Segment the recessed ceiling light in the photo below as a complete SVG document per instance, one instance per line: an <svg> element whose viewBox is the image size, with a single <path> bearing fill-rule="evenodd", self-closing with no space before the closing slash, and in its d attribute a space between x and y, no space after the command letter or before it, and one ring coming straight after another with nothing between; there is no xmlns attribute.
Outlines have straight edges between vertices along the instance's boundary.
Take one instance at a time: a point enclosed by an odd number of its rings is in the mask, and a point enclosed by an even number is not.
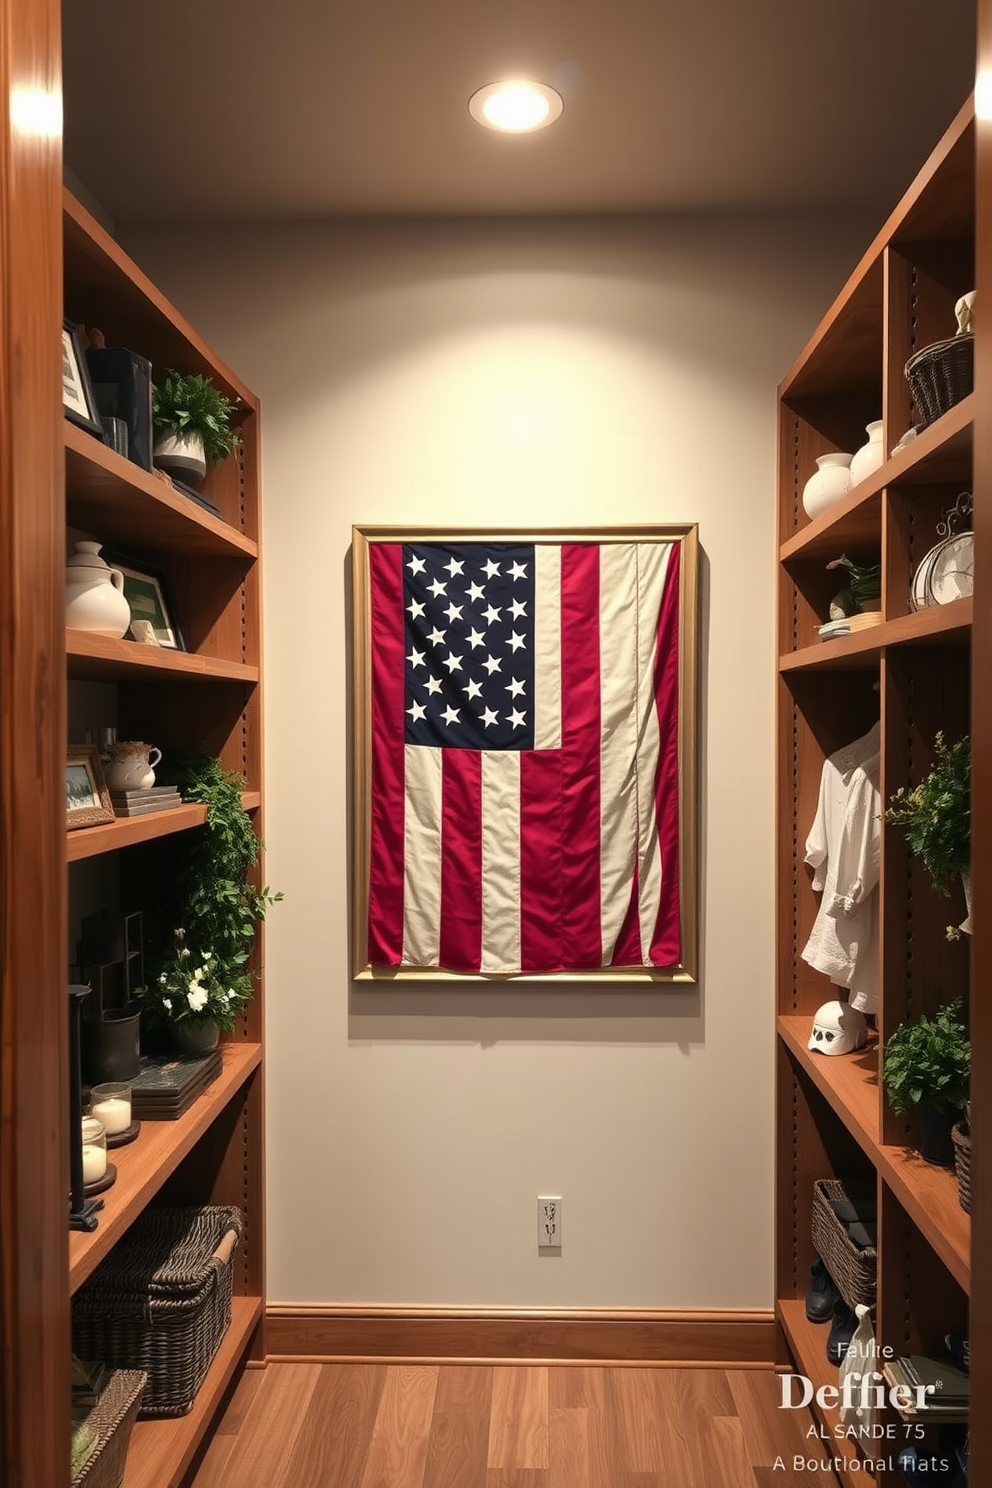
<svg viewBox="0 0 992 1488"><path fill-rule="evenodd" d="M479 90L469 99L469 110L472 117L485 126L498 131L518 133L533 131L549 126L561 115L564 100L547 84L521 79L490 83Z"/></svg>

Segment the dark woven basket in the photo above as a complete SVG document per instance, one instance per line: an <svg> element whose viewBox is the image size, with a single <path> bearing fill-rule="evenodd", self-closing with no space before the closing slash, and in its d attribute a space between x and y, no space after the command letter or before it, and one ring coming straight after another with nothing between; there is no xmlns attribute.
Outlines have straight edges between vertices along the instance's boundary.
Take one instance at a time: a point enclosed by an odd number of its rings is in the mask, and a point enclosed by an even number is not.
<svg viewBox="0 0 992 1488"><path fill-rule="evenodd" d="M971 1142L970 1133L964 1123L956 1123L952 1129L959 1201L965 1212L971 1213L970 1192Z"/></svg>
<svg viewBox="0 0 992 1488"><path fill-rule="evenodd" d="M860 1213L874 1214L876 1199L874 1188L846 1185L838 1180L815 1180L811 1228L814 1248L824 1264L843 1299L853 1309L859 1304L874 1308L877 1290L877 1250L871 1247L860 1248L852 1241L844 1225L837 1218L831 1206L831 1200L853 1203Z"/></svg>
<svg viewBox="0 0 992 1488"><path fill-rule="evenodd" d="M922 416L917 428L925 428L972 392L974 384L974 337L968 333L932 344L914 355L906 364L905 371L914 400Z"/></svg>
<svg viewBox="0 0 992 1488"><path fill-rule="evenodd" d="M96 1446L77 1474L70 1480L73 1488L119 1488L123 1481L130 1435L139 1409L147 1377L142 1371L119 1370L112 1373L94 1405L84 1416L85 1423L96 1433Z"/></svg>
<svg viewBox="0 0 992 1488"><path fill-rule="evenodd" d="M141 1408L142 1416L179 1416L188 1412L230 1321L233 1284L232 1256L243 1226L240 1211L225 1206L193 1209L149 1209L138 1219L73 1300L73 1351L82 1358L98 1359L116 1368L142 1369L149 1378Z"/></svg>

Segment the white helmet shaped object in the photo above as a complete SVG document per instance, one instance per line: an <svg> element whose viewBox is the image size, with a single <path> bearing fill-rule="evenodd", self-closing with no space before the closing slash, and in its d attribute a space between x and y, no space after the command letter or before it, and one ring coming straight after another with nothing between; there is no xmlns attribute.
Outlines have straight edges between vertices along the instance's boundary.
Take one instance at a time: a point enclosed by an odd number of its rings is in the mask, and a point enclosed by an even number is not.
<svg viewBox="0 0 992 1488"><path fill-rule="evenodd" d="M847 1003L836 1000L823 1004L815 1013L808 1048L812 1051L827 1055L841 1055L864 1047L867 1040L867 1027L864 1015Z"/></svg>

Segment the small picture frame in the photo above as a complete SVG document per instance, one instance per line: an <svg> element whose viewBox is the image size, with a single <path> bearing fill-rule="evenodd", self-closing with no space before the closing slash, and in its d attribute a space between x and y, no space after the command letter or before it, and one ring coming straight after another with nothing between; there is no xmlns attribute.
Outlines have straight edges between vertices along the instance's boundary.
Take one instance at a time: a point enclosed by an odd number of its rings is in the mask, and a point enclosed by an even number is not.
<svg viewBox="0 0 992 1488"><path fill-rule="evenodd" d="M89 745L70 745L67 752L65 785L66 793L66 825L68 830L115 822L115 818L97 747Z"/></svg>
<svg viewBox="0 0 992 1488"><path fill-rule="evenodd" d="M175 617L175 613L164 572L146 562L103 548L102 555L111 567L120 570L124 579L124 593L131 609L132 625L128 638L164 648L185 651L186 647L182 632ZM152 628L149 637L147 626Z"/></svg>
<svg viewBox="0 0 992 1488"><path fill-rule="evenodd" d="M82 351L78 327L72 322L64 318L62 332L62 359L63 405L64 415L71 421L103 442L104 432L99 416L85 357Z"/></svg>

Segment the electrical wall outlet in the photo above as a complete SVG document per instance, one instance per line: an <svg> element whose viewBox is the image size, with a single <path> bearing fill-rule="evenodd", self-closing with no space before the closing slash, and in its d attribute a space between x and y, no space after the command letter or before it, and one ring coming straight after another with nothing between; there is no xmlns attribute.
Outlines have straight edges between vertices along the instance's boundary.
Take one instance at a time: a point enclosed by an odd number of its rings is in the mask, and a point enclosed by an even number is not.
<svg viewBox="0 0 992 1488"><path fill-rule="evenodd" d="M538 1244L540 1249L562 1249L562 1196L538 1196Z"/></svg>

